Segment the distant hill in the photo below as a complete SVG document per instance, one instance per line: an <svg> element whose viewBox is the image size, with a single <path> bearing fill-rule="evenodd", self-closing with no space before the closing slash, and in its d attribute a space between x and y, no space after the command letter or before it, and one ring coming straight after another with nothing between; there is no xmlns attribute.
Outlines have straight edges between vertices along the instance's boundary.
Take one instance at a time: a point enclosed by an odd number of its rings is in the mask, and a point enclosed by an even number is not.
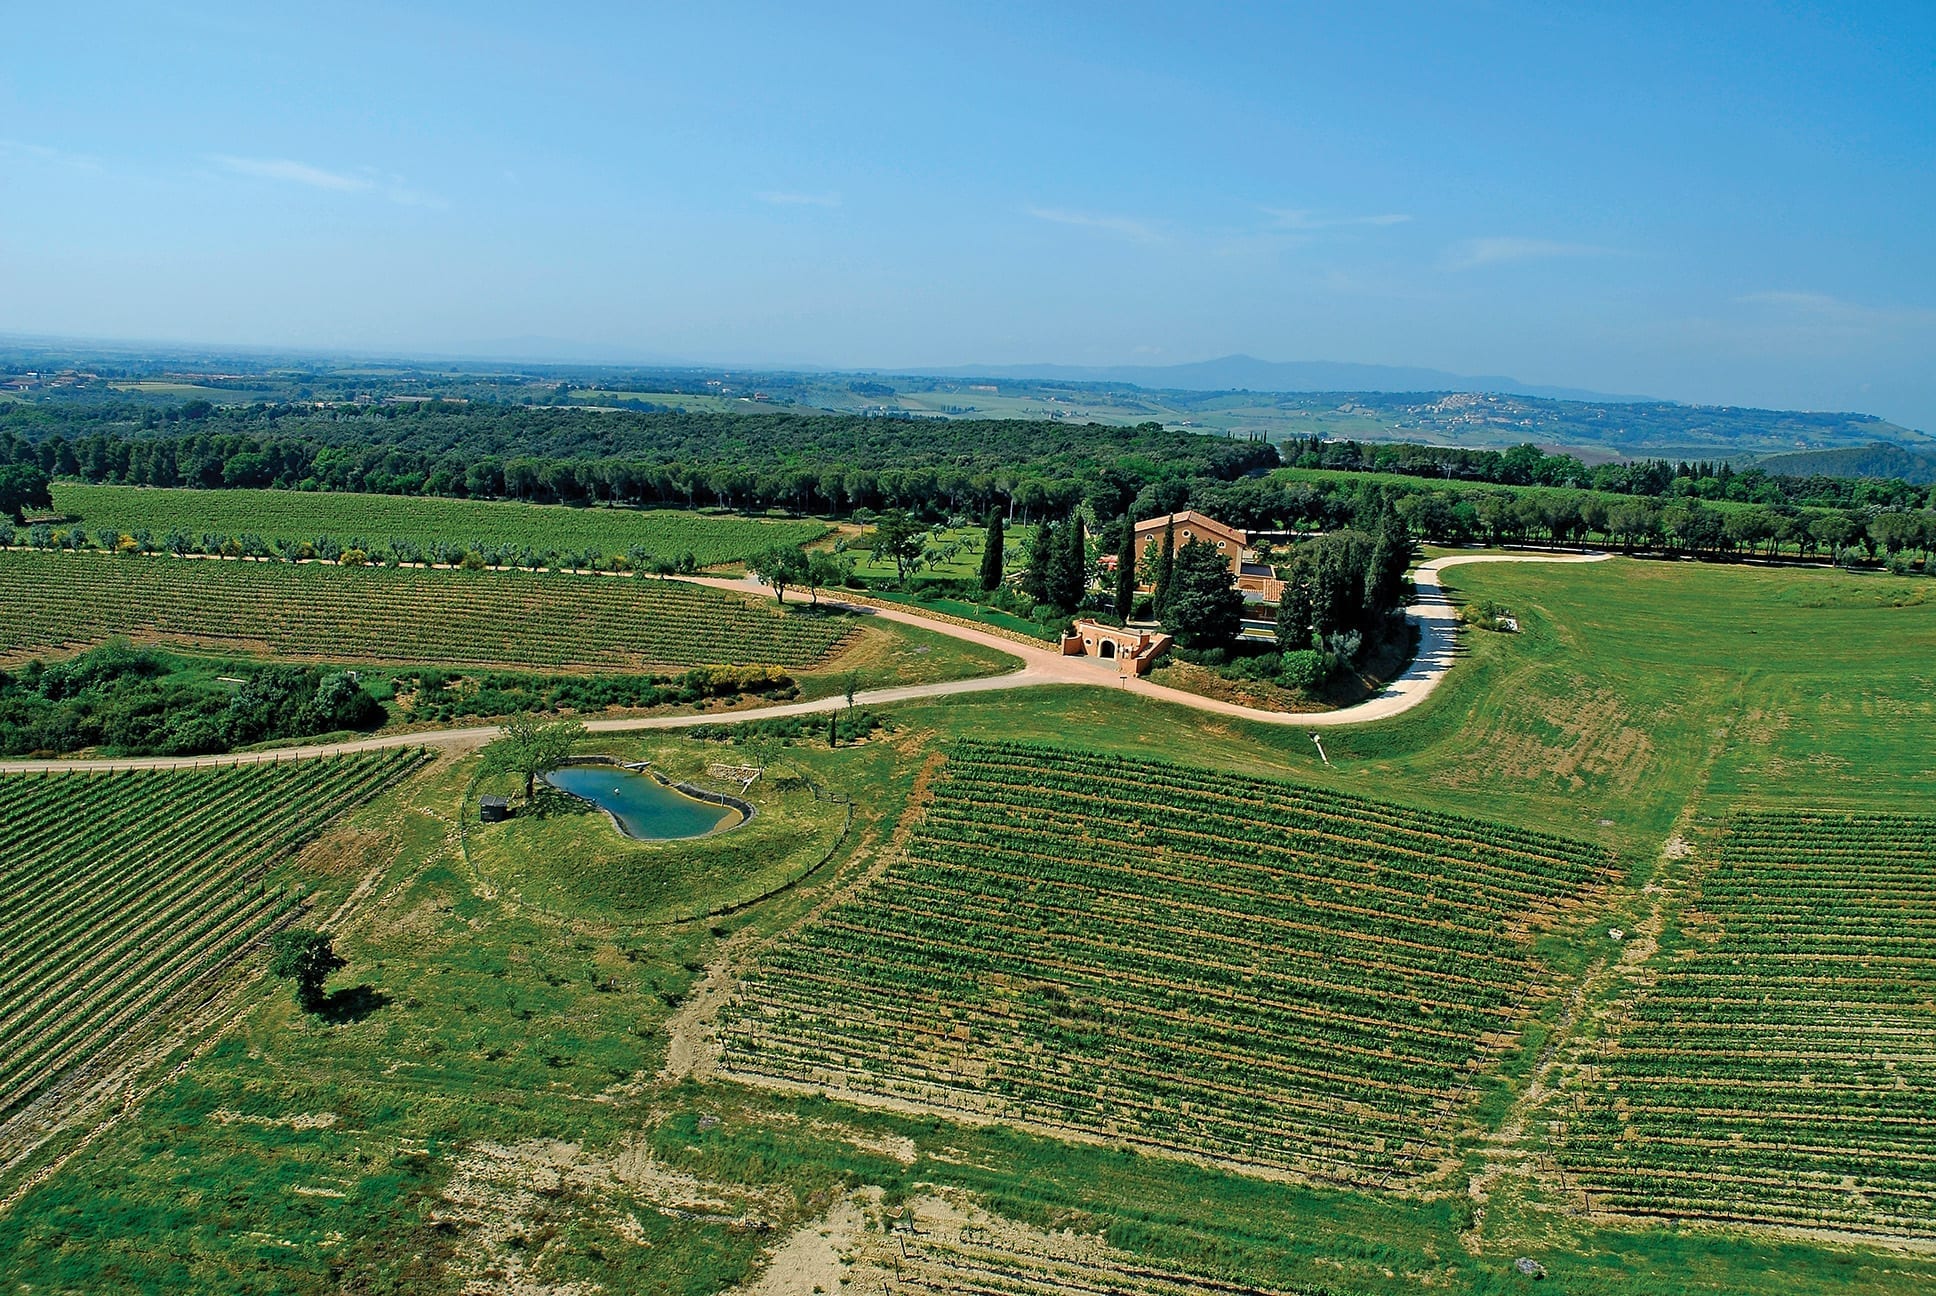
<svg viewBox="0 0 1936 1296"><path fill-rule="evenodd" d="M1655 398L1604 394L1585 390L1529 384L1510 377L1462 375L1421 367L1314 361L1273 362L1238 354L1205 361L1165 366L1129 365L1110 366L1024 365L969 366L899 371L923 376L982 377L1086 383L1128 384L1152 390L1193 391L1423 393L1484 392L1592 402L1648 402Z"/></svg>
<svg viewBox="0 0 1936 1296"><path fill-rule="evenodd" d="M1837 449L1815 450L1777 455L1757 461L1756 466L1771 473L1788 476L1814 476L1894 478L1916 485L1936 485L1936 451L1908 449L1888 442L1878 442L1867 446Z"/></svg>

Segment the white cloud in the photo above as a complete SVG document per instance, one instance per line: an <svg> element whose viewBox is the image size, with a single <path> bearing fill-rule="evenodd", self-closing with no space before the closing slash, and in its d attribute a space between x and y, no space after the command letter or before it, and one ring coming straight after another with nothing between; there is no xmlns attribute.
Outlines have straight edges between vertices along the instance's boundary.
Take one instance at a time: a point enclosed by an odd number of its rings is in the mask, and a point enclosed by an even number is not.
<svg viewBox="0 0 1936 1296"><path fill-rule="evenodd" d="M810 206L834 209L842 204L838 193L809 193L786 191L761 191L754 196L761 202L777 206Z"/></svg>
<svg viewBox="0 0 1936 1296"><path fill-rule="evenodd" d="M1136 242L1149 243L1161 241L1162 235L1148 222L1131 217L1081 212L1056 208L1029 207L1026 213L1037 219L1053 223L1107 232Z"/></svg>
<svg viewBox="0 0 1936 1296"><path fill-rule="evenodd" d="M1738 304L1761 308L1767 313L1798 323L1841 330L1867 330L1936 325L1936 310L1911 307L1877 307L1849 301L1817 292L1786 290L1769 290L1745 294L1735 299Z"/></svg>
<svg viewBox="0 0 1936 1296"><path fill-rule="evenodd" d="M0 140L0 162L28 160L54 164L85 171L98 172L103 169L98 161L91 157L51 147L14 140Z"/></svg>
<svg viewBox="0 0 1936 1296"><path fill-rule="evenodd" d="M253 158L216 154L210 160L232 174L253 178L293 184L338 193L375 193L399 205L442 209L447 206L443 199L413 188L399 175L382 176L366 168L354 173L332 171L294 160L275 158Z"/></svg>
<svg viewBox="0 0 1936 1296"><path fill-rule="evenodd" d="M1530 260L1616 256L1621 250L1600 246L1521 237L1488 237L1466 240L1453 246L1445 255L1442 265L1446 270L1460 271Z"/></svg>
<svg viewBox="0 0 1936 1296"><path fill-rule="evenodd" d="M1353 227L1388 227L1409 222L1413 219L1412 215L1399 213L1385 213L1350 216L1325 216L1307 209L1287 209L1265 208L1278 227L1298 231L1309 231Z"/></svg>
<svg viewBox="0 0 1936 1296"><path fill-rule="evenodd" d="M368 177L333 172L289 159L250 158L211 154L211 160L225 169L239 175L299 184L320 189L342 192L368 191L375 186Z"/></svg>

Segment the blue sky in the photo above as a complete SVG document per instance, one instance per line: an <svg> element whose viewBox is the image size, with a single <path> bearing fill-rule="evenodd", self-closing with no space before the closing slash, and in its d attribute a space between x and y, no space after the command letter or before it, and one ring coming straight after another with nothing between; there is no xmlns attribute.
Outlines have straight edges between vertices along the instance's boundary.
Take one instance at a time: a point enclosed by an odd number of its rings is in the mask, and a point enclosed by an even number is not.
<svg viewBox="0 0 1936 1296"><path fill-rule="evenodd" d="M15 8L0 61L0 331L380 351L570 350L592 357L907 367L1009 362L1174 363L1227 354L1404 364L1699 401L1867 410L1936 431L1936 4L1629 4L828 6L73 4Z"/></svg>

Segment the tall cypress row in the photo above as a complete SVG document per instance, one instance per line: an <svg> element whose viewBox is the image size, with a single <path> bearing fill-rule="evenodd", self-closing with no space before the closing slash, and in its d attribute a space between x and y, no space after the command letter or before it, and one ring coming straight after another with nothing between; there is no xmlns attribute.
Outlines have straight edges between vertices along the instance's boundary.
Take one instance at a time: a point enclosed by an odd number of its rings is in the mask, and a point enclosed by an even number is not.
<svg viewBox="0 0 1936 1296"><path fill-rule="evenodd" d="M1133 610L1136 585L1136 568L1135 522L1132 514L1125 513L1122 519L1123 534L1118 548L1115 593L1115 612L1118 617L1126 620Z"/></svg>
<svg viewBox="0 0 1936 1296"><path fill-rule="evenodd" d="M986 533L980 571L980 589L985 593L993 592L1001 585L1004 575L1004 553L1005 537L1002 513L997 509L991 512Z"/></svg>
<svg viewBox="0 0 1936 1296"><path fill-rule="evenodd" d="M1055 600L1059 606L1072 610L1080 607L1085 600L1088 584L1088 567L1085 528L1079 513L1067 522L1061 557L1057 596Z"/></svg>

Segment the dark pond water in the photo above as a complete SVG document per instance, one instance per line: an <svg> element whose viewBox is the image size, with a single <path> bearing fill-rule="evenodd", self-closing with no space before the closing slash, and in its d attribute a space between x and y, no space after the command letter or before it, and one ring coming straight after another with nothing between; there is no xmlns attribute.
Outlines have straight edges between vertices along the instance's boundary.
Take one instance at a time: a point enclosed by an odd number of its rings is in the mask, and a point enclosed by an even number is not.
<svg viewBox="0 0 1936 1296"><path fill-rule="evenodd" d="M644 840L668 840L701 836L741 819L739 811L693 798L660 783L644 774L605 765L567 766L544 776L553 787L592 802L613 814L627 835Z"/></svg>

